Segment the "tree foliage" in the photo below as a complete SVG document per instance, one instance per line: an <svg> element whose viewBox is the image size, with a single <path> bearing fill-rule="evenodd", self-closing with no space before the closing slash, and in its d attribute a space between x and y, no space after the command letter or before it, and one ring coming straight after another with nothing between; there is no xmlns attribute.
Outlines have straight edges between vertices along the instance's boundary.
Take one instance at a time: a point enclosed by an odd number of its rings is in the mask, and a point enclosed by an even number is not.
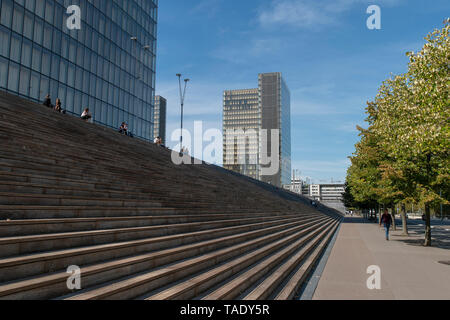
<svg viewBox="0 0 450 320"><path fill-rule="evenodd" d="M373 206L374 202L390 206L399 203L414 202L425 206L427 221L425 245L431 245L430 207L440 204L448 204L448 195L450 176L450 131L449 126L450 118L449 97L450 75L450 40L449 36L450 24L448 19L442 29L434 31L427 36L425 45L419 53L408 52L409 62L408 73L393 76L382 83L373 102L369 102L366 111L368 115L366 120L369 125L367 130L360 128L361 141L356 145L356 150L351 159L352 164L348 171L347 180L349 191L360 207Z"/></svg>

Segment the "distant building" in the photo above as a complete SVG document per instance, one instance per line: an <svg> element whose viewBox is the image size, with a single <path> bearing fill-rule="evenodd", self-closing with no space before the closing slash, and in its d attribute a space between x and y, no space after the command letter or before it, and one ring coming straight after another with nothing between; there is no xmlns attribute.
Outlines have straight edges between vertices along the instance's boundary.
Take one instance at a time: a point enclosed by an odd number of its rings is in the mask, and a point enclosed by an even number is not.
<svg viewBox="0 0 450 320"><path fill-rule="evenodd" d="M154 118L154 137L160 137L162 140L163 144L166 144L166 132L167 110L167 100L159 95L155 97Z"/></svg>
<svg viewBox="0 0 450 320"><path fill-rule="evenodd" d="M286 185L282 186L285 187L283 188L290 191L301 195L305 194L304 190L304 186L306 186L304 181L300 179L292 179L292 180L291 184ZM308 193L307 191L306 193Z"/></svg>
<svg viewBox="0 0 450 320"><path fill-rule="evenodd" d="M315 184L309 185L305 182L299 179L292 179L291 184L283 186L284 188L290 191L307 197L313 200L318 201L328 206L336 209L342 212L345 212L345 208L343 202L343 194L345 191L345 184Z"/></svg>
<svg viewBox="0 0 450 320"><path fill-rule="evenodd" d="M258 89L229 90L224 92L223 110L224 152L224 165L226 169L232 170L279 187L290 184L291 168L291 129L290 106L290 92L283 78L281 73L266 73L258 75ZM269 166L262 163L262 152L268 152L269 157L272 149L271 135L274 130L279 130L279 152L278 156L279 170L273 175L262 174ZM261 130L267 130L267 145L263 146L261 139Z"/></svg>

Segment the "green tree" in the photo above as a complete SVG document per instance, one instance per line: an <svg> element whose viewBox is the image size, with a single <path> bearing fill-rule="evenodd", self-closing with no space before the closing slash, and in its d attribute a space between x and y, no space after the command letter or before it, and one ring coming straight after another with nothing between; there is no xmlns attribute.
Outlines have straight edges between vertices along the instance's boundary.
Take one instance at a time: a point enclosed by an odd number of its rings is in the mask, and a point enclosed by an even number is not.
<svg viewBox="0 0 450 320"><path fill-rule="evenodd" d="M378 113L373 126L373 131L380 139L380 145L392 162L393 170L401 173L401 177L406 178L406 185L409 190L407 196L414 194L419 202L425 206L426 225L425 236L425 246L431 246L430 208L438 204L448 202L439 195L441 190L449 187L449 149L450 137L449 122L450 118L448 93L450 81L449 74L450 51L449 40L449 23L441 30L436 30L426 37L427 42L419 53L407 53L410 59L408 72L403 75L397 76L387 80L383 83L375 100ZM405 181L400 184L405 185Z"/></svg>

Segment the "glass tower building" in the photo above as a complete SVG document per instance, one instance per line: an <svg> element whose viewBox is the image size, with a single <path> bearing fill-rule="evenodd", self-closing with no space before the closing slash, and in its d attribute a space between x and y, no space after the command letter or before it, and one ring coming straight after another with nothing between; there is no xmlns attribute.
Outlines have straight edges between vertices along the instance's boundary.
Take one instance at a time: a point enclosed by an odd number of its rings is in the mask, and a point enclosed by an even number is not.
<svg viewBox="0 0 450 320"><path fill-rule="evenodd" d="M279 165L280 169L277 174L270 176L268 175L260 177L262 181L281 187L291 183L291 116L290 93L289 89L283 78L281 73L267 73L259 75L259 83L260 97L262 112L262 129L270 131L275 129L279 129ZM271 135L267 134L268 142L267 150L271 150Z"/></svg>
<svg viewBox="0 0 450 320"><path fill-rule="evenodd" d="M160 137L162 141L163 145L167 143L166 138L166 131L167 109L167 100L161 96L157 95L155 98L154 117L154 134L155 138Z"/></svg>
<svg viewBox="0 0 450 320"><path fill-rule="evenodd" d="M259 103L259 93L258 89L245 89L243 90L233 90L225 91L223 98L223 135L224 143L223 141L224 168L244 174L255 179L259 179L259 130L261 127L261 109Z"/></svg>
<svg viewBox="0 0 450 320"><path fill-rule="evenodd" d="M93 115L94 122L117 129L122 121L127 122L130 130L138 137L148 140L153 140L153 110L155 98L155 66L156 50L157 0L0 0L0 89L40 103L50 93L53 104L57 98L61 98L63 108L70 114L79 116L84 108L88 107ZM66 22L72 15L67 13L67 7L77 5L81 10L81 29L69 30Z"/></svg>
<svg viewBox="0 0 450 320"><path fill-rule="evenodd" d="M266 73L258 75L258 89L229 90L224 92L223 109L223 129L224 133L223 152L223 164L225 168L280 187L291 184L291 121L290 92L283 78L281 73ZM262 174L268 166L263 164L262 153L266 149L270 154L272 147L271 134L273 130L279 130L279 152L276 156L279 163L279 170L273 175ZM267 130L267 145L263 149L261 130Z"/></svg>

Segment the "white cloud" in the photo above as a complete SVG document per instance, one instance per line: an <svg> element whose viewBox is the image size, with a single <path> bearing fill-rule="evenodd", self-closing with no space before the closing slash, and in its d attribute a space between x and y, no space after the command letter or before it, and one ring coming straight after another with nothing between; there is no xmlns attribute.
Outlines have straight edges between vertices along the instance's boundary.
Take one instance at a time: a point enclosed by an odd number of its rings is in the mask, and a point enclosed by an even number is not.
<svg viewBox="0 0 450 320"><path fill-rule="evenodd" d="M223 0L202 0L188 12L192 15L202 14L204 17L205 13L209 18L211 18L217 14L220 8L222 1Z"/></svg>
<svg viewBox="0 0 450 320"><path fill-rule="evenodd" d="M278 38L272 38L255 38L237 42L220 47L212 52L212 57L228 62L240 64L247 64L254 61L256 59L273 55L283 50L283 42Z"/></svg>
<svg viewBox="0 0 450 320"><path fill-rule="evenodd" d="M311 28L334 24L339 20L339 15L351 9L358 4L369 4L373 1L363 0L323 0L319 1L303 0L273 0L269 8L260 10L258 18L259 22L262 26L281 25L285 25L298 28ZM381 6L391 6L399 4L403 0L378 0L377 4Z"/></svg>

